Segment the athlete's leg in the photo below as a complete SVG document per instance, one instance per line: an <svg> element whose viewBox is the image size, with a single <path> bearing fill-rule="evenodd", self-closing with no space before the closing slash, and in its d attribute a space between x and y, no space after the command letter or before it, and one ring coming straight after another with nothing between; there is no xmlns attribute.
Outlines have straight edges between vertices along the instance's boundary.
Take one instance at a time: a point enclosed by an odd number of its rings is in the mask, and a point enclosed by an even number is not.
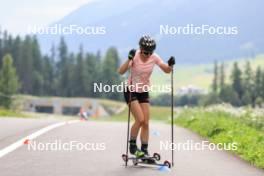
<svg viewBox="0 0 264 176"><path fill-rule="evenodd" d="M131 102L131 110L132 114L134 117L135 121L133 125L132 124L131 133L131 137L135 139L137 138L140 128L143 125L144 121L144 115L142 111L141 107L138 101L136 100Z"/></svg>
<svg viewBox="0 0 264 176"><path fill-rule="evenodd" d="M140 105L137 100L135 100L131 102L131 110L132 114L134 117L135 121L133 125L132 124L130 139L130 148L129 146L130 152L131 154L135 154L138 157L144 156L144 152L139 151L136 144L137 137L140 129L144 121L144 116L142 111Z"/></svg>
<svg viewBox="0 0 264 176"><path fill-rule="evenodd" d="M140 106L142 111L144 115L144 119L141 129L141 150L147 154L148 154L148 149L149 133L149 115L150 117L149 111L149 107L150 107L149 103L140 103Z"/></svg>

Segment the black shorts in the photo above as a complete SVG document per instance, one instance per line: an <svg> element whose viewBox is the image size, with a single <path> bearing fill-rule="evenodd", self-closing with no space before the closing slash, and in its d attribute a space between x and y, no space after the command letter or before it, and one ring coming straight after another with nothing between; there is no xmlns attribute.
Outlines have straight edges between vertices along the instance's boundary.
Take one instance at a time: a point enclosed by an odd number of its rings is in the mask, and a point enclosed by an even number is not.
<svg viewBox="0 0 264 176"><path fill-rule="evenodd" d="M137 93L139 92L134 92L124 91L124 97L127 104L128 104L129 100L133 101L136 100L140 103L149 103L149 93L147 92ZM130 92L131 94L131 100L130 98Z"/></svg>

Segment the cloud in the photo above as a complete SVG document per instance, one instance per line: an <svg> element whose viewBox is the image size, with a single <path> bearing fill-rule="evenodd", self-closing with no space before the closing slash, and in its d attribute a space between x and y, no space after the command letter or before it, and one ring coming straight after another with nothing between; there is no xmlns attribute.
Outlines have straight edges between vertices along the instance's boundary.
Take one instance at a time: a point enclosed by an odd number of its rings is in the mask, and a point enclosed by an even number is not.
<svg viewBox="0 0 264 176"><path fill-rule="evenodd" d="M253 42L247 42L243 44L240 46L240 49L245 50L252 50L256 47L255 46Z"/></svg>
<svg viewBox="0 0 264 176"><path fill-rule="evenodd" d="M58 20L62 18L68 14L81 6L95 0L46 0L44 4L43 1L37 1L31 0L21 1L15 0L5 1L5 2L1 4L0 11L0 24L3 29L5 29L14 34L26 34L28 25L46 25Z"/></svg>

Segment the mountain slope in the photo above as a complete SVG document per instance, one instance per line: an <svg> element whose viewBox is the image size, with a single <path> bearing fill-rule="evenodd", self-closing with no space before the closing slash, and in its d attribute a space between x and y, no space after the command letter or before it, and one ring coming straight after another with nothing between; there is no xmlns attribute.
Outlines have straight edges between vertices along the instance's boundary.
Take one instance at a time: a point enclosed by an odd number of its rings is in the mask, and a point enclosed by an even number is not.
<svg viewBox="0 0 264 176"><path fill-rule="evenodd" d="M79 26L104 26L106 29L106 35L65 35L66 40L69 45L70 50L77 51L80 43L83 43L85 51L95 51L99 49L104 51L110 46L116 46L119 50L122 57L126 57L128 50L133 47L137 47L137 43L140 36L144 34L150 34L158 40L157 52L166 60L171 55L175 55L179 63L189 64L206 63L215 59L222 60L229 58L236 58L258 53L264 52L264 25L262 21L264 14L263 8L264 2L260 0L244 1L235 0L231 1L225 0L220 1L212 0L197 1L195 0L178 0L180 1L166 0L161 2L156 0L146 0L142 2L123 0L110 0L106 1L96 1L83 6L66 16L61 20L54 23L66 26L71 24L75 24ZM192 24L196 26L206 25L215 26L237 26L239 35L160 35L160 25L167 25L171 27L184 26L188 24ZM52 42L57 44L60 36L48 35L40 35L39 37L44 51L49 51Z"/></svg>

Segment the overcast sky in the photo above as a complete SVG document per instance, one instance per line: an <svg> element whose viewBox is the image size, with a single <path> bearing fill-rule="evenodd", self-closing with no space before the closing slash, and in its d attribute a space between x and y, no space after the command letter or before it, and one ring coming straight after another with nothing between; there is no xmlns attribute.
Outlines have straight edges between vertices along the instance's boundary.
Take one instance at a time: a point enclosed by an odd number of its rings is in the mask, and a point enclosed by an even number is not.
<svg viewBox="0 0 264 176"><path fill-rule="evenodd" d="M96 0L47 0L43 1L33 0L1 0L0 11L0 24L1 28L7 30L13 34L25 34L27 31L28 25L46 25L58 20L76 9L81 6L85 4Z"/></svg>

